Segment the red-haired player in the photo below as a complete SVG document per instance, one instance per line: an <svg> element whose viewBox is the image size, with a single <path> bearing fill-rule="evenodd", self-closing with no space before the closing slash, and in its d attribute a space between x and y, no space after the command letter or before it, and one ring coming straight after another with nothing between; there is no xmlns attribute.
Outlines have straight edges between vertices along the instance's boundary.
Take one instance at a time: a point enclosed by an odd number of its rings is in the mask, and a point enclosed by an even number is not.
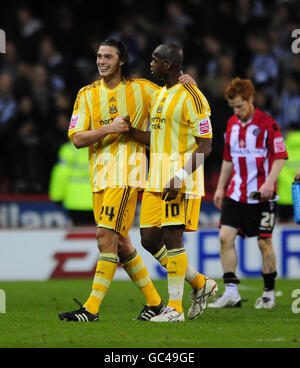
<svg viewBox="0 0 300 368"><path fill-rule="evenodd" d="M250 237L257 236L258 244L262 257L262 274L264 282L264 291L262 297L258 298L255 304L255 308L273 308L275 304L274 290L276 273L276 258L272 241L272 234L275 218L275 209L276 203L272 199L276 190L276 180L287 158L287 154L283 138L277 124L271 117L254 106L254 99L255 89L250 79L234 78L226 90L225 97L229 104L233 108L234 114L228 121L225 140L222 168L214 198L215 206L221 210L220 231L219 235L220 241L220 252L225 288L225 293L207 306L212 308L235 307L241 306L241 298L238 291L239 278L236 276L237 258L235 247L235 239L237 235ZM261 199L250 198L250 192L259 192ZM229 180L226 192L225 187Z"/></svg>

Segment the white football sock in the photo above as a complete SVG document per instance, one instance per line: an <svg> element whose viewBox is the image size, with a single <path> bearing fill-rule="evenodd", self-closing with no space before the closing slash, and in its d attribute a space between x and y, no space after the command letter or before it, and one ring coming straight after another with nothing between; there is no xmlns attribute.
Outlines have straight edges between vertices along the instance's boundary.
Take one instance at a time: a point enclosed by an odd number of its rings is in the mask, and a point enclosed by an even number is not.
<svg viewBox="0 0 300 368"><path fill-rule="evenodd" d="M238 287L237 284L231 283L225 283L225 290L224 294L225 296L229 296L235 298L239 297Z"/></svg>

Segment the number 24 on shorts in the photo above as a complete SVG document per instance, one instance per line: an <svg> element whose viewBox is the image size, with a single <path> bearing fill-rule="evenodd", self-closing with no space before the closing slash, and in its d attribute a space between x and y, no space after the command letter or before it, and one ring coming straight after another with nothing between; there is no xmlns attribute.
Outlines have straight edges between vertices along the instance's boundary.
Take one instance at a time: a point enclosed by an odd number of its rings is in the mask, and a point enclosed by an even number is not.
<svg viewBox="0 0 300 368"><path fill-rule="evenodd" d="M106 206L105 209L105 215L108 216L110 221L112 221L115 216L115 207L110 206ZM100 220L102 216L104 211L104 207L103 205L101 211L100 216Z"/></svg>

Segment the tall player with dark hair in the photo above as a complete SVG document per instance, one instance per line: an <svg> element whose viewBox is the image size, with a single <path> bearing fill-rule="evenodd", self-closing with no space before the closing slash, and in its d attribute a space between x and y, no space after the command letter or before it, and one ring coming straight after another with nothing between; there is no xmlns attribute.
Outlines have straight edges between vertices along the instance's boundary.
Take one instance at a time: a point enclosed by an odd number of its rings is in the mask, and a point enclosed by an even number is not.
<svg viewBox="0 0 300 368"><path fill-rule="evenodd" d="M106 294L120 261L130 277L145 296L147 303L146 309L155 315L161 310L163 303L150 278L146 267L136 249L132 246L128 234L134 219L139 188L143 186L145 147L133 141L125 133L128 128L121 116L130 116L133 125L146 131L148 114L148 105L153 92L159 87L148 80L130 78L127 50L121 41L114 39L108 39L101 43L97 53L97 68L102 79L81 89L77 95L69 128L69 136L77 148L89 147L90 174L93 196L94 215L97 226L97 232L96 236L100 254L90 295L84 304L77 310L58 314L61 320L76 321L98 321L100 306Z"/></svg>
<svg viewBox="0 0 300 368"><path fill-rule="evenodd" d="M239 280L236 274L237 258L235 247L235 239L237 235L257 238L262 257L262 274L264 282L264 291L262 297L258 298L255 305L257 309L265 308L270 309L275 306L275 298L274 294L276 271L276 258L272 241L272 234L275 218L275 203L272 199L276 188L276 180L287 158L287 154L280 130L276 122L269 116L254 106L254 99L255 89L250 79L234 78L227 88L225 96L229 104L233 108L234 114L228 121L225 137L224 158L218 183L214 198L215 206L221 210L220 231L219 235L221 247L220 251L222 267L224 272L223 277L225 285L225 293L207 306L212 308L235 307L241 306L241 298L238 291ZM259 192L261 199L255 199L250 196L251 192ZM225 187L229 180L228 188L225 193Z"/></svg>

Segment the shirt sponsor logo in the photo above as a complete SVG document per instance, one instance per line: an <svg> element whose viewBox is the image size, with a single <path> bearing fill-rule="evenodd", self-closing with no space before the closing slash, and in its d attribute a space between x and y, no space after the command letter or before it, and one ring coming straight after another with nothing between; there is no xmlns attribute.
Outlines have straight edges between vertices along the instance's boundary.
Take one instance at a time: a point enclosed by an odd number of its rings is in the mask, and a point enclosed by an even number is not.
<svg viewBox="0 0 300 368"><path fill-rule="evenodd" d="M199 124L199 133L200 135L209 133L210 129L209 118L203 118L205 119L201 119L196 122Z"/></svg>
<svg viewBox="0 0 300 368"><path fill-rule="evenodd" d="M274 152L276 153L285 152L285 148L284 139L281 137L277 138L275 138L274 141Z"/></svg>
<svg viewBox="0 0 300 368"><path fill-rule="evenodd" d="M79 115L77 114L73 115L72 115L69 127L69 129L74 129L76 126L77 122L79 118Z"/></svg>
<svg viewBox="0 0 300 368"><path fill-rule="evenodd" d="M264 149L252 149L244 148L241 148L237 149L232 149L231 152L230 151L232 157L266 157L266 150Z"/></svg>

